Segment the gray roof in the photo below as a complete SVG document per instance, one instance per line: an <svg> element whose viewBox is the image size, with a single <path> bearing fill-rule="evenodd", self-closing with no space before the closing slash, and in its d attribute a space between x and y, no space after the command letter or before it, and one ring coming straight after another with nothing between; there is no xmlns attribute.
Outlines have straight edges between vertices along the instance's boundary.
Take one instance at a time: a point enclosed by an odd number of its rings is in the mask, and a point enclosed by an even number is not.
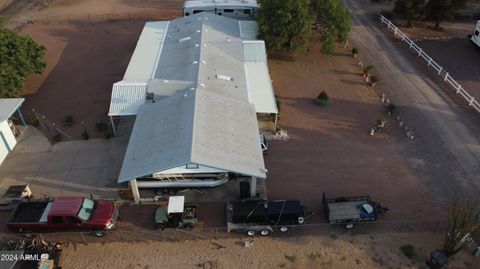
<svg viewBox="0 0 480 269"><path fill-rule="evenodd" d="M249 100L244 63L244 49L237 20L223 17L208 13L201 13L171 21L169 25L153 79L148 82L147 92L155 94L156 103L146 104L139 108L135 123L118 181L122 182L183 165L187 163L193 163L246 175L266 178L266 172L260 145L255 107Z"/></svg>
<svg viewBox="0 0 480 269"><path fill-rule="evenodd" d="M145 104L145 98L147 90L147 83L143 82L126 82L122 81L114 84L112 90L111 103L108 115L111 116L121 116L136 115L139 107Z"/></svg>
<svg viewBox="0 0 480 269"><path fill-rule="evenodd" d="M0 98L0 122L1 122L9 118L15 113L17 109L19 109L22 104L25 100L24 98Z"/></svg>
<svg viewBox="0 0 480 269"><path fill-rule="evenodd" d="M119 177L118 182L123 182L189 163L193 163L255 177L266 178L266 172L259 142L255 108L251 104L224 97L204 89L190 91L180 92L172 96L150 104L145 105L139 109L138 113Z"/></svg>

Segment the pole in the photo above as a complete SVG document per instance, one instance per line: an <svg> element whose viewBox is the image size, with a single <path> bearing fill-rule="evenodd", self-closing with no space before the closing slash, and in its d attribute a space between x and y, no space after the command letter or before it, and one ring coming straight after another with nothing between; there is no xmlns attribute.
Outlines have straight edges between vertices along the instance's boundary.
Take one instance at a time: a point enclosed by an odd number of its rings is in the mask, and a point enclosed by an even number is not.
<svg viewBox="0 0 480 269"><path fill-rule="evenodd" d="M257 178L255 177L251 177L250 184L250 195L251 197L255 197L256 196L256 192Z"/></svg>
<svg viewBox="0 0 480 269"><path fill-rule="evenodd" d="M112 127L113 135L116 136L117 136L115 126L113 119L113 116L110 116L110 119Z"/></svg>
<svg viewBox="0 0 480 269"><path fill-rule="evenodd" d="M26 123L20 109L20 107L17 111L19 115L22 125L25 126L26 124Z"/></svg>
<svg viewBox="0 0 480 269"><path fill-rule="evenodd" d="M274 131L274 133L276 133L278 120L278 113L276 113L275 116Z"/></svg>

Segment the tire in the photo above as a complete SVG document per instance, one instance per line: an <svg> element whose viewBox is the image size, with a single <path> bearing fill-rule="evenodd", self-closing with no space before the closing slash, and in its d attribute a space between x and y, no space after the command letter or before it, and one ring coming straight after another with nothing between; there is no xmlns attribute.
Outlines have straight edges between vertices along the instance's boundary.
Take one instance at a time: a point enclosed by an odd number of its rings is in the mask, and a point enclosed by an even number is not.
<svg viewBox="0 0 480 269"><path fill-rule="evenodd" d="M271 230L265 229L264 229L260 231L260 234L263 236L269 236L271 232L269 231Z"/></svg>
<svg viewBox="0 0 480 269"><path fill-rule="evenodd" d="M345 227L348 231L349 230L353 229L355 225L353 223L349 223L345 225Z"/></svg>
<svg viewBox="0 0 480 269"><path fill-rule="evenodd" d="M93 231L93 234L97 237L102 237L106 235L106 231L100 230L97 230Z"/></svg>
<svg viewBox="0 0 480 269"><path fill-rule="evenodd" d="M279 230L284 233L288 231L290 229L288 227L284 226L282 228L281 226Z"/></svg>
<svg viewBox="0 0 480 269"><path fill-rule="evenodd" d="M35 236L33 232L31 231L26 230L28 231L23 231L24 236L28 238L34 238Z"/></svg>
<svg viewBox="0 0 480 269"><path fill-rule="evenodd" d="M256 232L255 230L247 230L246 233L248 236L255 236Z"/></svg>

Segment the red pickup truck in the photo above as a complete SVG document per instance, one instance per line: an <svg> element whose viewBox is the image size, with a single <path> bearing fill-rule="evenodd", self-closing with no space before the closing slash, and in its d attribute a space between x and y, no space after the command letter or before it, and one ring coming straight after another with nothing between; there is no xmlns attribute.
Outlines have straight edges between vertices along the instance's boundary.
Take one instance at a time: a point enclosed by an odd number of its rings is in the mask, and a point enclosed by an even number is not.
<svg viewBox="0 0 480 269"><path fill-rule="evenodd" d="M51 201L33 201L18 203L8 219L7 226L10 231L17 233L23 233L28 236L34 233L45 232L78 231L91 231L97 236L104 236L107 231L115 227L118 217L118 209L112 200L93 200L88 198L78 197L59 197Z"/></svg>

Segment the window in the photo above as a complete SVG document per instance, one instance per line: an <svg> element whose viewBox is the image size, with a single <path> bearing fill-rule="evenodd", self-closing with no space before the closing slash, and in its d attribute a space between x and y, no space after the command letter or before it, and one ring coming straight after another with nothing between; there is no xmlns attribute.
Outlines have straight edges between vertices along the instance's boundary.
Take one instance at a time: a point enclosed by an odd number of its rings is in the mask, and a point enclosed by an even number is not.
<svg viewBox="0 0 480 269"><path fill-rule="evenodd" d="M477 35L478 37L480 33L477 29L475 32L476 37Z"/></svg>
<svg viewBox="0 0 480 269"><path fill-rule="evenodd" d="M187 13L186 11L185 16L189 16L190 15L188 11Z"/></svg>
<svg viewBox="0 0 480 269"><path fill-rule="evenodd" d="M95 203L93 200L86 198L83 199L82 205L77 215L81 220L86 221L89 219L93 212L93 209L95 205Z"/></svg>
<svg viewBox="0 0 480 269"><path fill-rule="evenodd" d="M235 11L232 9L224 9L224 12L227 13L232 13Z"/></svg>
<svg viewBox="0 0 480 269"><path fill-rule="evenodd" d="M197 164L189 163L191 164L186 164L186 169L198 169L199 167L199 165Z"/></svg>
<svg viewBox="0 0 480 269"><path fill-rule="evenodd" d="M72 224L79 224L82 222L79 219L73 216L70 216L66 217L66 222Z"/></svg>
<svg viewBox="0 0 480 269"><path fill-rule="evenodd" d="M195 10L194 9L193 14L195 14L205 11L203 10Z"/></svg>
<svg viewBox="0 0 480 269"><path fill-rule="evenodd" d="M52 216L52 217L51 219L53 224L61 224L63 221L61 216Z"/></svg>
<svg viewBox="0 0 480 269"><path fill-rule="evenodd" d="M249 9L245 9L244 12L244 14L246 14L250 15L251 14L251 10Z"/></svg>

